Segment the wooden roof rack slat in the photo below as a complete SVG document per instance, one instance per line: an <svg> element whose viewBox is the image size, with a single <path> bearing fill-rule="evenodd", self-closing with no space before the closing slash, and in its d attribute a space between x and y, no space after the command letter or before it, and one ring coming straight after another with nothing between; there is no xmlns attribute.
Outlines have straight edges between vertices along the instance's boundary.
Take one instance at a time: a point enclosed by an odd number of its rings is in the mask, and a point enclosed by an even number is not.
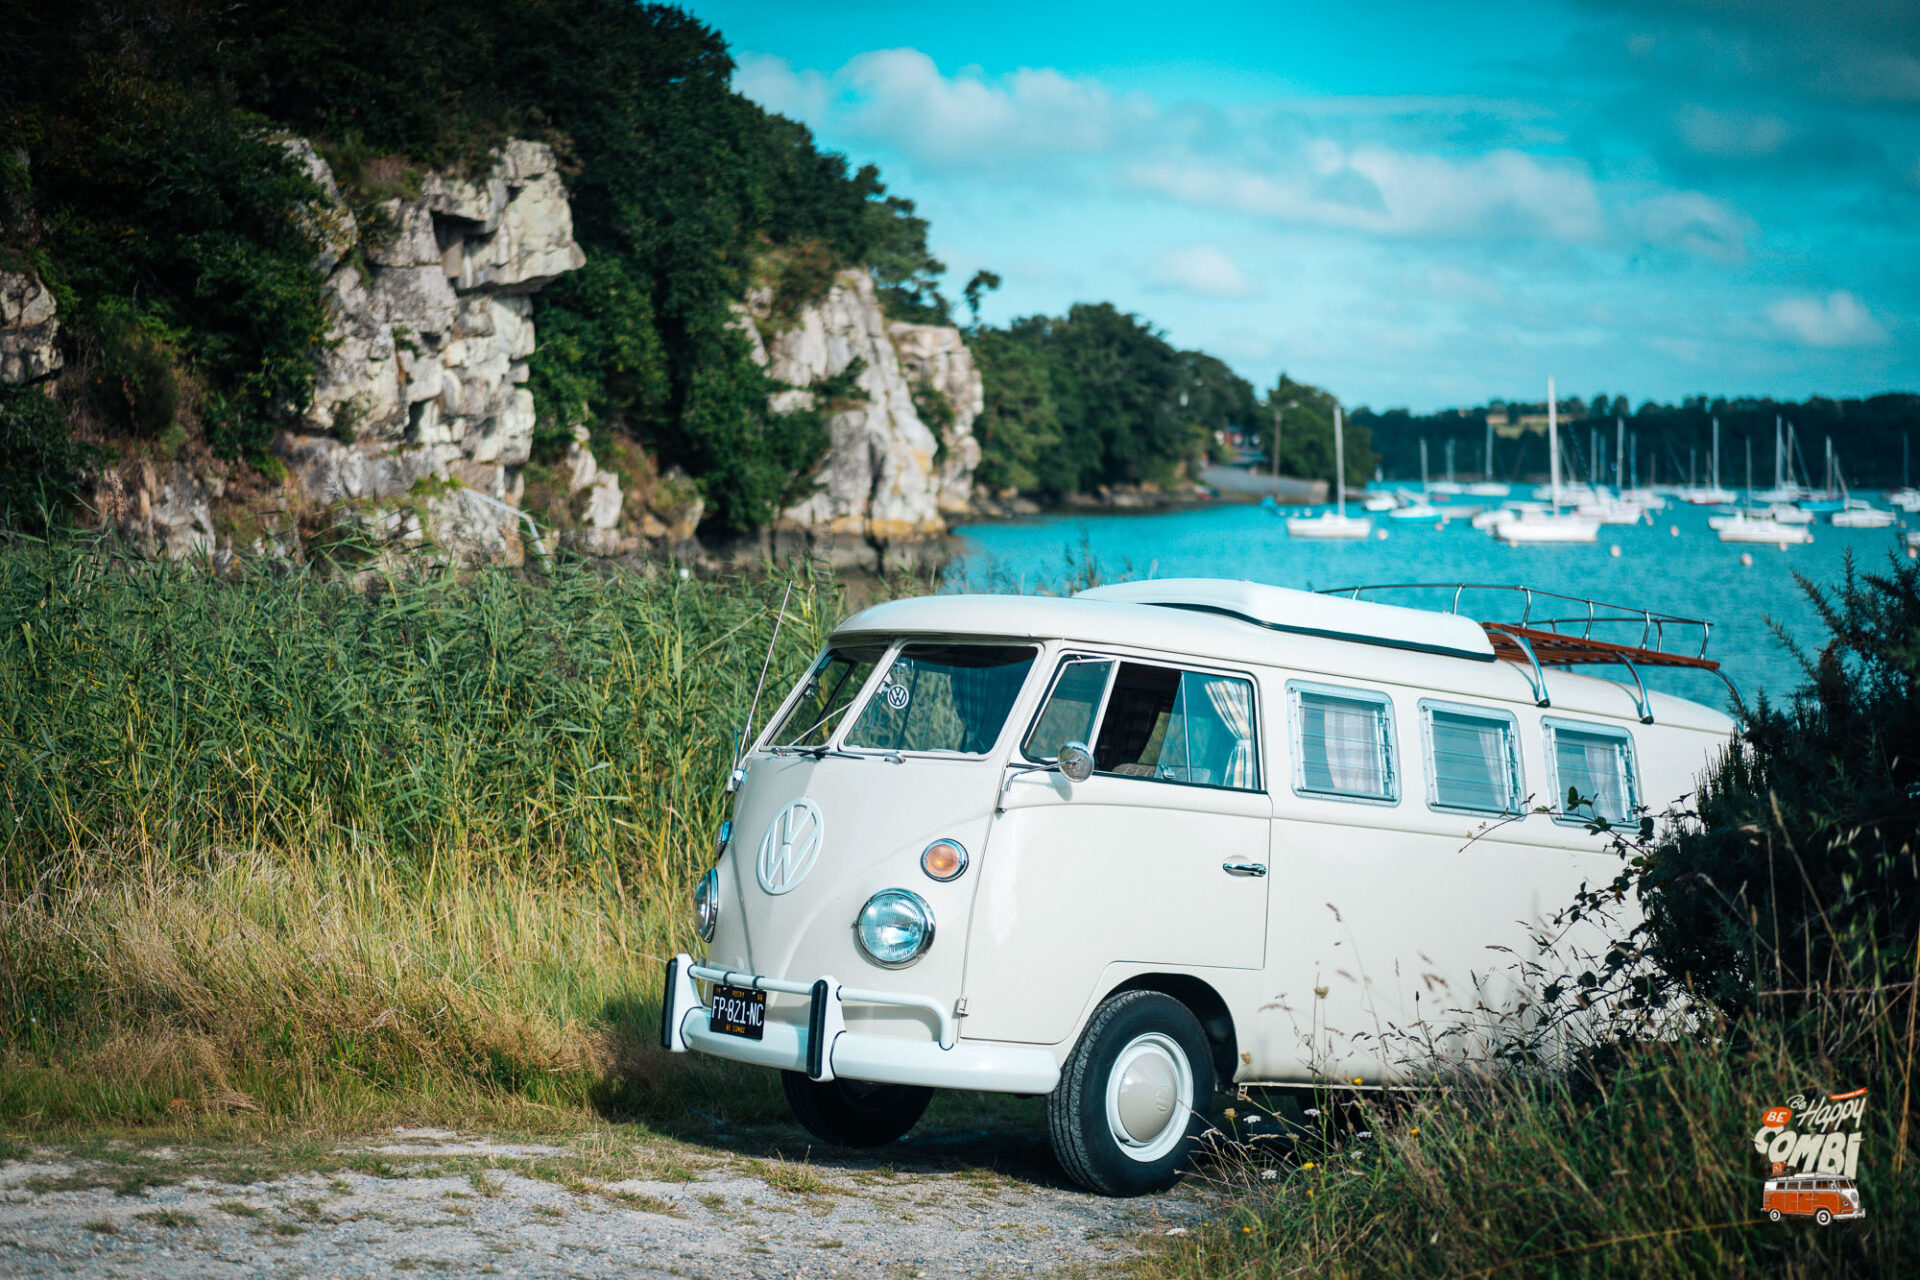
<svg viewBox="0 0 1920 1280"><path fill-rule="evenodd" d="M1479 621L1498 658L1526 667L1539 705L1549 705L1543 668L1595 665L1616 666L1627 671L1643 722L1652 723L1651 705L1639 673L1640 667L1697 670L1718 675L1738 702L1740 695L1717 661L1704 656L1712 626L1706 621L1506 584L1444 583L1402 583L1336 588L1324 593L1357 599L1389 592L1445 592L1451 597L1442 613L1461 614L1462 597L1470 593L1500 593L1498 598L1519 603L1519 621ZM1608 629L1618 638L1602 640L1595 631ZM1689 637L1698 634L1697 646Z"/></svg>

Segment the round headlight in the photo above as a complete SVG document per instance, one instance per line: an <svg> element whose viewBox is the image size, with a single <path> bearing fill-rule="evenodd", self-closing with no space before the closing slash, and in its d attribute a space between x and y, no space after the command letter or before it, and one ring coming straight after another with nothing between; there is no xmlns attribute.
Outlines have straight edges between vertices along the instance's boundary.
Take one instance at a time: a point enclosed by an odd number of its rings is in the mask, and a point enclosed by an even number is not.
<svg viewBox="0 0 1920 1280"><path fill-rule="evenodd" d="M968 865L966 849L955 840L943 838L932 843L924 850L920 860L923 871L932 879L942 882L951 881L963 873Z"/></svg>
<svg viewBox="0 0 1920 1280"><path fill-rule="evenodd" d="M900 967L911 963L927 950L933 940L935 924L931 908L917 895L904 889L887 889L876 894L863 906L855 923L855 932L861 946L874 961L886 967Z"/></svg>
<svg viewBox="0 0 1920 1280"><path fill-rule="evenodd" d="M713 940L720 912L719 879L717 869L709 869L698 881L694 894L694 902L697 930L702 940L709 943Z"/></svg>

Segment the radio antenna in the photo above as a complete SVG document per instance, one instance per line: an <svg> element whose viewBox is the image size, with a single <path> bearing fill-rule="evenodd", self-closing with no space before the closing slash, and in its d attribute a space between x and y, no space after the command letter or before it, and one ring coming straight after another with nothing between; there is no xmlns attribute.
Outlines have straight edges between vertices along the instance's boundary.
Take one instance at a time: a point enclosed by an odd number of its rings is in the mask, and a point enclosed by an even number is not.
<svg viewBox="0 0 1920 1280"><path fill-rule="evenodd" d="M790 599L793 584L790 578L786 586L751 703L745 726L736 742L734 757L729 773L729 791L736 785L740 759L753 740L752 726L776 645L785 610Z"/></svg>

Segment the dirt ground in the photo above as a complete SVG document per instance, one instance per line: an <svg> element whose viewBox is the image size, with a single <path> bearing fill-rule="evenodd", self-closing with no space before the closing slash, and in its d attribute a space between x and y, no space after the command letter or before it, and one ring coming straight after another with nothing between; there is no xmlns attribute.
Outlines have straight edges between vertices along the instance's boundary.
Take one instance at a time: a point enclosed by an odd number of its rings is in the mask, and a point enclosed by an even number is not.
<svg viewBox="0 0 1920 1280"><path fill-rule="evenodd" d="M122 1137L28 1144L23 1156L0 1164L0 1276L361 1277L412 1271L504 1276L923 1277L1101 1270L1153 1235L1199 1224L1209 1199L1197 1186L1127 1202L1096 1197L1065 1184L1039 1131L949 1124L867 1156L811 1148L796 1131L729 1142L725 1134L687 1142L614 1126L553 1141L409 1128L359 1140L150 1144Z"/></svg>

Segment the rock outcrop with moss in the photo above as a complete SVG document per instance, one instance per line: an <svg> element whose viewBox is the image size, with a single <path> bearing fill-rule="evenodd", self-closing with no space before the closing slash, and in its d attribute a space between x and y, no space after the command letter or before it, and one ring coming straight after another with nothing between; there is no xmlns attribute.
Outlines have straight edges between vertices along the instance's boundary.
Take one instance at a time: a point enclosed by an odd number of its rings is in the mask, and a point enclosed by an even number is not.
<svg viewBox="0 0 1920 1280"><path fill-rule="evenodd" d="M839 271L823 298L798 310L792 325L767 335L773 294L760 290L747 301L753 357L774 379L792 389L775 393L775 409L816 408L826 411L830 444L809 496L784 512L774 528L776 539L801 541L839 561L863 564L915 556L920 548L947 533L947 516L966 511L979 450L971 429L983 403L982 381L959 331L953 327L889 322L880 305L871 275L863 269Z"/></svg>

